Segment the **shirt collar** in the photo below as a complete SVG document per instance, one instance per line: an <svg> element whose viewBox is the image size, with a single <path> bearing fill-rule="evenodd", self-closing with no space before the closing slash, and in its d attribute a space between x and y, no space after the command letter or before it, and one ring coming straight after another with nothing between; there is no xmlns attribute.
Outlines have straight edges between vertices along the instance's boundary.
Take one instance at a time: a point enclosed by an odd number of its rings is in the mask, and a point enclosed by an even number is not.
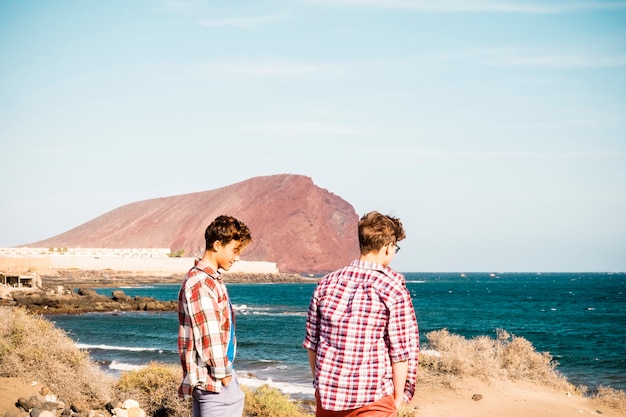
<svg viewBox="0 0 626 417"><path fill-rule="evenodd" d="M395 271L388 266L386 267L377 263L363 261L359 259L354 259L350 265L351 267L372 270L379 271L392 279L398 279L403 282L405 282L405 278L402 274Z"/></svg>
<svg viewBox="0 0 626 417"><path fill-rule="evenodd" d="M382 271L387 269L387 268L379 264L371 262L363 261L358 259L354 259L356 260L353 260L350 266L366 269L378 270Z"/></svg>
<svg viewBox="0 0 626 417"><path fill-rule="evenodd" d="M222 282L221 272L216 271L211 267L201 262L200 259L196 259L194 265L196 269L200 270L214 279L220 282Z"/></svg>

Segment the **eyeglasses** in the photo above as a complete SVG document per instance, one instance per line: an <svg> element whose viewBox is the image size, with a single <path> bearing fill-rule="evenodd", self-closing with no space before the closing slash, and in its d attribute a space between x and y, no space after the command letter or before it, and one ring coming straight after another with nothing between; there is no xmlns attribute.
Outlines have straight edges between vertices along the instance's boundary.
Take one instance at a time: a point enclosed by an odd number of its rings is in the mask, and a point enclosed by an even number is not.
<svg viewBox="0 0 626 417"><path fill-rule="evenodd" d="M398 244L394 242L395 243L390 243L390 245L394 245L395 247L395 253L399 252L401 248L400 249L400 245L399 247Z"/></svg>

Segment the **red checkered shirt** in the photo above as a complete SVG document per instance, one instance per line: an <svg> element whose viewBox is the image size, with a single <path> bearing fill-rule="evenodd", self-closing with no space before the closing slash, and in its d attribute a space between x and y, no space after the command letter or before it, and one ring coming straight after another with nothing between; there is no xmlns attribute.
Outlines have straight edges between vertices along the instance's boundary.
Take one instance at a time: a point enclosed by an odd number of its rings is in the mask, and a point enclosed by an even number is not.
<svg viewBox="0 0 626 417"><path fill-rule="evenodd" d="M409 402L415 391L419 345L418 327L410 293L406 288L404 276L389 268L367 262L355 260L348 266L323 277L316 287L309 306L303 347L316 351L316 366L314 384L321 398L321 405L324 409L336 411L358 408L372 403L385 396L394 394L392 375L392 363L409 360L409 370L405 388L405 401Z"/></svg>
<svg viewBox="0 0 626 417"><path fill-rule="evenodd" d="M231 322L229 318L230 306L227 290L218 273L196 261L196 266L189 271L179 291L178 306L179 327L178 340L178 350L183 372L183 380L178 390L179 398L190 398L193 390L197 387L206 391L219 392L222 386L221 379L232 374L232 366L227 355L227 347L229 339Z"/></svg>

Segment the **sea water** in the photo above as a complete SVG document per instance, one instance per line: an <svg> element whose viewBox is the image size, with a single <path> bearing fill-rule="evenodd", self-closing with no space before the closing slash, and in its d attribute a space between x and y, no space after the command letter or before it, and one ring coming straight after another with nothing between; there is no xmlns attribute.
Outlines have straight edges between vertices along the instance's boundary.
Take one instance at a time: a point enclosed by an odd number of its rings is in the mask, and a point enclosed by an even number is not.
<svg viewBox="0 0 626 417"><path fill-rule="evenodd" d="M428 332L445 328L450 332L469 338L480 336L496 337L497 330L501 329L530 341L538 352L548 352L558 364L556 369L576 385L585 385L592 390L601 384L626 391L626 273L405 273L418 319L422 346L426 348ZM239 284L226 284L236 311L238 347L235 367L246 384L256 386L267 383L297 398L312 398L313 392L307 354L302 346L308 303L315 287L313 283ZM56 325L65 330L78 346L87 350L108 371L115 374L140 367L152 361L178 364L177 347L177 313L116 312L48 316ZM161 300L177 300L179 285L168 284L128 288L99 288L96 292L110 296L112 291L120 289L130 296L146 296Z"/></svg>

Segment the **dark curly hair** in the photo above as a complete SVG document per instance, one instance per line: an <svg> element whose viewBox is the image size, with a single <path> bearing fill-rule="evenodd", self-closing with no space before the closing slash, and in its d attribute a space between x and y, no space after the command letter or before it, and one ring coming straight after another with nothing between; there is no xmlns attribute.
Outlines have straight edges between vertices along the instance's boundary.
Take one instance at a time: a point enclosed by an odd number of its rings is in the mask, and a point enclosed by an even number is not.
<svg viewBox="0 0 626 417"><path fill-rule="evenodd" d="M205 239L206 249L209 250L213 247L214 242L219 241L225 245L234 240L239 241L245 244L249 243L252 239L249 228L242 222L233 217L224 215L220 215L208 226L205 232Z"/></svg>
<svg viewBox="0 0 626 417"><path fill-rule="evenodd" d="M399 219L395 217L384 215L376 211L372 211L364 215L360 220L358 226L358 233L360 252L364 255L370 252L379 250L386 245L398 242L406 237L403 226Z"/></svg>

